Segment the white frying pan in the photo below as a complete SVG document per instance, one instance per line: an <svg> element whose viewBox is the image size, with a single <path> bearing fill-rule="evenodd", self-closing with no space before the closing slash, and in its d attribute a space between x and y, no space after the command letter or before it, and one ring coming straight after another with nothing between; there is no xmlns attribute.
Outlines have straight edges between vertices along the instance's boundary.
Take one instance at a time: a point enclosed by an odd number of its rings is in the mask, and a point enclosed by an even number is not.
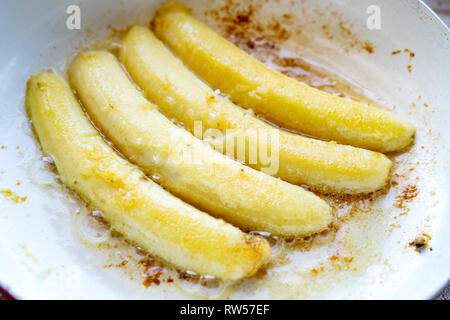
<svg viewBox="0 0 450 320"><path fill-rule="evenodd" d="M401 298L424 299L433 297L447 282L450 276L449 154L450 58L450 32L422 1L412 0L394 1L386 0L255 1L253 22L282 20L281 26L292 36L284 45L292 52L298 52L310 62L317 62L350 81L367 96L413 122L418 129L414 147L402 154L396 155L395 186L374 202L357 207L351 219L327 242L327 235L321 235L324 244L296 250L281 248L288 256L285 262L267 268L268 275L235 285L236 291L227 294L232 298L384 298L388 299ZM75 298L200 298L208 294L213 297L223 286L203 295L200 290L181 284L163 283L146 287L141 284L145 267L132 263L142 258L142 253L116 239L100 226L84 221L83 210L76 215L80 202L60 185L45 160L31 131L24 108L25 83L30 74L50 68L59 73L74 54L119 29L135 23L148 23L153 11L163 2L144 0L121 1L117 0L75 1L44 0L38 1L17 0L3 4L0 19L2 46L0 53L0 257L0 284L18 298L30 299ZM220 1L184 1L193 8L196 16L222 31L222 21L214 15L214 9L221 17L227 12ZM347 267L325 264L325 259L343 250L354 258ZM418 236L431 236L428 246L418 253L411 243ZM81 9L81 30L67 28L76 26L76 20L66 21L78 9L68 8L73 3ZM124 259L130 259L129 267L118 266ZM410 201L402 193L414 194ZM291 14L290 18L281 19L283 14ZM277 36L273 30L267 29L268 34Z"/></svg>

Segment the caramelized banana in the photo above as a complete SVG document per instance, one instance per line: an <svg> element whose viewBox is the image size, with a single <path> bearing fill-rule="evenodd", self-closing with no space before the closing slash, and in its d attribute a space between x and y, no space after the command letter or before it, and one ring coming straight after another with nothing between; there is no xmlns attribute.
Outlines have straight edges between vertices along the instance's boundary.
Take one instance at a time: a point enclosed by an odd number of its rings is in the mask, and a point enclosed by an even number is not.
<svg viewBox="0 0 450 320"><path fill-rule="evenodd" d="M283 127L324 139L382 152L387 152L402 149L412 142L415 130L412 124L391 113L369 105L332 95L314 88L271 69L219 35L203 23L193 17L185 6L176 2L170 2L157 11L152 23L156 35L166 44L199 76L213 87L229 95L233 101L260 114L269 120Z"/></svg>
<svg viewBox="0 0 450 320"><path fill-rule="evenodd" d="M370 192L380 189L387 183L392 162L384 155L376 152L303 137L271 126L216 93L207 85L199 79L156 38L149 29L136 25L124 36L120 53L120 59L133 79L144 91L147 98L158 105L166 116L174 118L183 123L195 135L195 121L200 120L206 129L213 128L221 131L225 140L230 137L225 132L230 129L239 129L249 133L254 130L258 146L264 146L270 136L279 135L279 169L274 175L293 184L305 184L316 189L327 192L350 193L350 194ZM249 165L257 169L266 169L268 165L259 158L251 164L250 148L245 148L246 154L244 159ZM213 141L212 146L223 153L227 140L220 143ZM271 151L276 146L270 146Z"/></svg>
<svg viewBox="0 0 450 320"><path fill-rule="evenodd" d="M51 73L41 73L29 79L26 96L26 105L44 152L53 158L62 181L95 207L103 211L104 217L112 227L153 254L157 255L181 268L215 276L225 279L239 279L253 274L270 255L270 247L264 239L242 233L239 229L196 209L173 196L152 181L147 179L141 171L117 155L104 141L85 116L71 89L63 79Z"/></svg>
<svg viewBox="0 0 450 320"><path fill-rule="evenodd" d="M150 176L154 177L163 186L186 201L210 213L245 229L269 231L274 234L292 236L304 236L325 230L332 220L331 209L323 200L308 191L245 166L225 156L211 148L208 144L194 137L185 130L175 125L158 111L156 106L150 103L132 84L114 56L106 51L82 53L74 60L69 69L70 80L91 118L94 122L125 156L137 164Z"/></svg>

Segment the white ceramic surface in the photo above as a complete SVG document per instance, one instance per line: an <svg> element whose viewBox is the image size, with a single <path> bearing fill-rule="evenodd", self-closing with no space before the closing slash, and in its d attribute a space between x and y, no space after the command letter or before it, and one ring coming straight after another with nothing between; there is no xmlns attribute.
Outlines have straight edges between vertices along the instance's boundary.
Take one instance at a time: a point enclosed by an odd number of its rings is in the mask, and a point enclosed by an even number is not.
<svg viewBox="0 0 450 320"><path fill-rule="evenodd" d="M416 124L418 132L412 155L400 156L399 160L418 162L414 170L420 195L410 204L408 214L400 218L399 227L387 234L381 253L388 263L372 265L363 275L341 281L340 286L333 286L319 297L328 298L407 298L418 299L431 298L450 278L450 222L448 197L450 188L449 146L450 64L450 32L424 4L415 0L394 1L388 0L357 0L315 1L297 1L291 6L291 1L280 1L274 10L284 10L312 23L302 24L304 45L310 40L312 60L319 60L367 89L382 103ZM0 194L0 283L18 297L27 299L76 298L175 298L185 296L174 289L146 289L122 275L119 271L100 267L101 262L94 252L82 244L73 234L71 218L78 205L66 193L36 184L36 180L54 181L54 177L45 167L39 147L32 135L24 108L24 94L26 81L31 74L48 68L61 69L73 55L88 43L103 37L111 31L111 26L120 29L132 23L146 23L154 10L162 1L138 0L124 1L114 0L76 1L44 0L39 1L23 0L9 1L1 0L0 25L3 40L0 54L0 144L6 147L0 150L0 189L10 189L28 200L17 204ZM334 11L352 24L355 36L373 43L374 53L345 46L346 39L337 36L331 39L321 32L320 25L330 23ZM80 31L66 29L66 8L71 4L80 4L82 16L82 27ZM406 245L420 231L430 234L432 251L418 254ZM365 27L367 17L366 8L374 4L381 8L381 30L370 30ZM185 1L200 13L202 7L215 6L205 1ZM414 52L416 57L410 58L402 54L392 56L390 52L407 48ZM395 194L388 194L381 204L382 208L390 208L395 201ZM318 297L313 293L301 298ZM407 64L412 65L412 72L408 72Z"/></svg>

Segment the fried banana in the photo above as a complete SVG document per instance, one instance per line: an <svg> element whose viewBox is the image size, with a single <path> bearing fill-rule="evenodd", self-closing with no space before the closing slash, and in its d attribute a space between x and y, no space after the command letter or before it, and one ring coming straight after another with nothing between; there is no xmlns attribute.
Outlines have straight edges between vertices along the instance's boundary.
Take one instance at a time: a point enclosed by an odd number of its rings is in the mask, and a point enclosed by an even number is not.
<svg viewBox="0 0 450 320"><path fill-rule="evenodd" d="M70 82L76 90L83 104L93 121L124 155L143 169L145 173L177 196L209 213L248 230L264 230L278 235L295 236L304 236L324 230L328 227L332 219L331 209L322 199L298 186L293 185L243 165L212 149L210 145L194 137L190 133L174 124L159 112L156 106L149 102L132 83L113 55L105 51L81 53L72 63L69 69Z"/></svg>
<svg viewBox="0 0 450 320"><path fill-rule="evenodd" d="M26 100L27 109L44 152L53 158L61 179L67 186L75 191L90 204L102 211L106 220L113 228L144 248L150 253L159 256L180 268L225 279L239 279L253 274L264 262L270 254L270 247L264 239L246 234L222 220L213 218L178 199L147 178L140 170L113 151L90 123L82 110L71 89L63 79L51 73L41 73L30 78L27 85Z"/></svg>
<svg viewBox="0 0 450 320"><path fill-rule="evenodd" d="M384 187L389 179L389 174L392 163L385 155L368 150L312 139L276 128L259 119L215 92L206 84L198 78L156 38L149 29L135 25L123 38L119 57L136 84L143 90L147 98L158 106L167 117L174 118L182 123L195 135L195 122L200 120L204 129L216 129L222 132L223 141L218 143L214 140L211 145L221 152L226 152L224 146L228 145L227 139L235 138L226 134L228 129L238 129L249 133L254 132L256 145L270 144L268 137L279 134L279 169L272 174L294 184L305 184L317 190L324 192L346 193L351 194L372 192ZM251 164L250 148L246 148L245 163L259 170L267 168L267 163L263 163L260 157ZM277 146L269 146L271 150Z"/></svg>
<svg viewBox="0 0 450 320"><path fill-rule="evenodd" d="M152 26L157 36L192 70L212 87L229 95L233 101L246 108L250 108L267 119L283 127L327 140L382 152L387 152L401 149L412 143L415 129L412 124L391 113L369 105L336 96L311 87L270 68L237 47L191 15L189 9L177 2L170 2L158 10L152 22Z"/></svg>

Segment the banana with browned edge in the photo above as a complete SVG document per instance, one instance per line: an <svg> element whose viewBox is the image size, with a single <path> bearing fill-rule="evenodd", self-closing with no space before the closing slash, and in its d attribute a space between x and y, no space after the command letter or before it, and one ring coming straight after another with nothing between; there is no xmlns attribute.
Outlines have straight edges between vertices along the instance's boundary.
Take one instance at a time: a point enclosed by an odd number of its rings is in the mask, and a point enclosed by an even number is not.
<svg viewBox="0 0 450 320"><path fill-rule="evenodd" d="M270 149L278 147L279 163L278 171L271 173L284 180L296 184L305 184L321 191L353 194L376 191L386 185L392 163L385 155L367 150L308 138L279 129L267 124L213 91L210 87L199 79L154 36L149 29L135 25L123 38L119 57L133 79L143 90L148 99L158 105L164 114L181 122L195 135L195 121L200 120L205 129L213 128L222 131L223 141L213 141L212 146L221 152L228 151L222 147L229 144L227 140L235 138L226 134L229 129L240 129L249 135L253 132L258 146L273 144L267 137L279 135L278 146L272 145ZM268 165L259 158L251 164L250 148L246 147L245 162L256 169L266 169Z"/></svg>
<svg viewBox="0 0 450 320"><path fill-rule="evenodd" d="M104 217L112 227L153 254L157 255L181 268L226 279L238 279L252 275L270 255L270 247L264 239L243 233L239 229L194 208L168 193L155 183L145 177L141 171L117 155L105 142L89 122L73 94L71 89L62 78L50 73L41 73L32 77L28 82L26 97L26 105L44 152L53 158L57 169L63 182L96 208L103 211Z"/></svg>
<svg viewBox="0 0 450 320"><path fill-rule="evenodd" d="M322 199L298 186L293 185L245 166L212 149L208 144L194 137L187 131L175 125L158 111L157 107L149 102L132 84L114 56L106 51L81 53L72 63L69 69L70 82L76 90L92 120L125 156L138 165L150 176L154 176L157 182L184 200L207 212L243 228L252 230L267 231L278 235L295 236L304 236L324 230L328 227L332 219L331 209Z"/></svg>
<svg viewBox="0 0 450 320"><path fill-rule="evenodd" d="M233 101L246 108L251 108L271 121L281 126L324 139L382 152L387 152L402 149L412 142L415 130L412 124L391 113L369 105L332 95L316 89L294 79L288 77L268 67L219 35L203 23L193 17L185 6L176 2L170 2L158 10L152 22L156 35L180 57L189 68L215 89L219 89L230 96Z"/></svg>

